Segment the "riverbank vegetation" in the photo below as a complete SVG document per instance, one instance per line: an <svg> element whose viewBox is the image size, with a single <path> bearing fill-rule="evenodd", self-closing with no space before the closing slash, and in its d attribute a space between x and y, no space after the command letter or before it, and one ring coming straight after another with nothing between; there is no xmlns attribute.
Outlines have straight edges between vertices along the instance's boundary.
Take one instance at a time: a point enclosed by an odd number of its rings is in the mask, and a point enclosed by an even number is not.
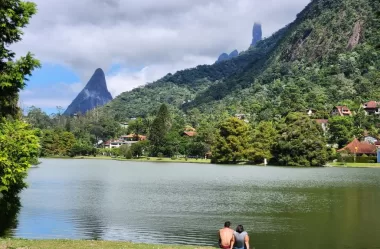
<svg viewBox="0 0 380 249"><path fill-rule="evenodd" d="M152 158L163 158L160 160L174 161L180 158L211 159L213 163L230 164L242 163L263 164L265 159L272 164L290 166L322 166L334 156L334 151L326 146L327 139L320 125L304 113L290 113L284 118L272 121L251 122L245 118L231 116L226 112L211 116L202 114L198 112L192 115L181 115L163 104L148 117L129 120L127 129L123 127L111 117L102 112L92 111L83 115L71 117L60 115L48 116L39 109L33 107L24 118L38 130L41 142L41 157L62 156L98 156L121 157L127 159ZM146 140L136 142L129 146L124 144L118 148L104 148L104 141L119 137L125 133L144 135Z"/></svg>
<svg viewBox="0 0 380 249"><path fill-rule="evenodd" d="M212 248L210 247L193 246L177 245L163 245L141 244L126 242L101 241L85 240L33 240L11 239L0 239L0 249L52 249L83 249L87 248L100 249L171 249L175 248L182 249L193 249Z"/></svg>
<svg viewBox="0 0 380 249"><path fill-rule="evenodd" d="M333 163L328 163L328 165L326 166L333 167L351 168L380 168L380 164L374 163L362 163L344 162L346 163L340 162L331 162Z"/></svg>

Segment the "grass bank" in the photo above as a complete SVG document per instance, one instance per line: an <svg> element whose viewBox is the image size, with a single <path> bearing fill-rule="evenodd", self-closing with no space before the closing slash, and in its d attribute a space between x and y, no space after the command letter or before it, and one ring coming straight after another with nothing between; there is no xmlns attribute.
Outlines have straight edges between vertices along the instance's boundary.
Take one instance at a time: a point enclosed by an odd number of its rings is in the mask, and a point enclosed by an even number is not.
<svg viewBox="0 0 380 249"><path fill-rule="evenodd" d="M140 244L136 244L128 242L97 241L71 240L34 240L12 239L0 239L0 249L83 249L87 248L98 249L172 249L176 248L181 249L195 249L208 248L206 247L187 246L173 245L162 245Z"/></svg>
<svg viewBox="0 0 380 249"><path fill-rule="evenodd" d="M330 167L334 167L351 168L380 168L380 164L374 163L342 163L337 162L333 163L328 163L327 166Z"/></svg>
<svg viewBox="0 0 380 249"><path fill-rule="evenodd" d="M153 157L147 158L145 157L137 159L137 158L134 159L116 158L105 156L95 156L97 157L91 156L87 156L67 157L53 156L51 157L45 157L48 159L81 159L102 160L114 160L121 161L142 162L162 162L183 163L194 163L207 164L211 163L211 159L200 159L188 158L187 160L184 158L178 158L174 160L170 158L161 158Z"/></svg>

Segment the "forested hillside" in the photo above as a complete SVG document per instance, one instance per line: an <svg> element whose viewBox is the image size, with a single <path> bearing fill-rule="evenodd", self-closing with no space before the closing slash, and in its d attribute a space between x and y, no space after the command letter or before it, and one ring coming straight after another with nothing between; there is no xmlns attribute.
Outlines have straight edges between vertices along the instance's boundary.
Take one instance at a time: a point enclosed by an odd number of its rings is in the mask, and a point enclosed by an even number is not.
<svg viewBox="0 0 380 249"><path fill-rule="evenodd" d="M119 120L137 116L144 116L153 111L162 102L186 112L194 107L206 113L218 109L227 110L232 114L236 112L248 113L259 120L269 120L275 117L283 116L292 111L301 111L311 108L327 113L335 104L345 104L354 109L365 100L380 99L380 92L377 87L380 83L380 51L380 4L378 0L314 0L297 17L295 21L276 33L271 37L260 42L234 59L212 65L205 65L168 75L158 81L128 92L123 93L108 105L106 109L116 114Z"/></svg>

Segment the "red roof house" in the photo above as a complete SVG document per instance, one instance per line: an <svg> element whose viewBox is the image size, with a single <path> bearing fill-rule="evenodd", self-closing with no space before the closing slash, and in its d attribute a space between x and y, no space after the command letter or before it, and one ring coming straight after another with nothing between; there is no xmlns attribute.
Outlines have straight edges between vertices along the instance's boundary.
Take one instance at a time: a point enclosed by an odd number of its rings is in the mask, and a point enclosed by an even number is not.
<svg viewBox="0 0 380 249"><path fill-rule="evenodd" d="M332 111L331 114L331 115L335 116L333 115L344 116L351 116L352 114L350 110L347 106L335 106Z"/></svg>
<svg viewBox="0 0 380 249"><path fill-rule="evenodd" d="M380 107L379 109L380 103L375 101L374 101L370 101L366 103L364 103L363 108L367 114L380 114Z"/></svg>
<svg viewBox="0 0 380 249"><path fill-rule="evenodd" d="M363 154L368 155L376 155L377 153L377 149L376 145L368 143L369 142L361 142L357 139L355 138L354 140L345 147L337 151L340 152L344 152L346 151L352 154L363 155Z"/></svg>
<svg viewBox="0 0 380 249"><path fill-rule="evenodd" d="M143 135L129 134L130 135L125 135L121 136L121 139L131 141L139 140L137 141L143 141L147 139L147 137Z"/></svg>

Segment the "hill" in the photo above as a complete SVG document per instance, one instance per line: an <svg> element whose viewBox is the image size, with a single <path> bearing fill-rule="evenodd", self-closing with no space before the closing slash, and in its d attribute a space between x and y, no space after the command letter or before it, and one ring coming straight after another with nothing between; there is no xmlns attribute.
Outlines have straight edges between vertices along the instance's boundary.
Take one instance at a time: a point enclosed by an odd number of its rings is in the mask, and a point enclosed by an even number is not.
<svg viewBox="0 0 380 249"><path fill-rule="evenodd" d="M122 94L105 106L107 110L115 114L122 120L129 117L144 116L156 109L160 103L167 103L174 108L186 112L195 108L205 113L210 113L216 110L226 110L232 113L248 113L257 120L268 120L281 117L292 111L305 111L309 107L326 114L335 104L344 104L356 109L364 101L373 99L380 100L380 50L380 0L314 0L297 16L296 20L268 38L259 42L235 58L212 65L204 65L170 74L157 81L140 88Z"/></svg>

